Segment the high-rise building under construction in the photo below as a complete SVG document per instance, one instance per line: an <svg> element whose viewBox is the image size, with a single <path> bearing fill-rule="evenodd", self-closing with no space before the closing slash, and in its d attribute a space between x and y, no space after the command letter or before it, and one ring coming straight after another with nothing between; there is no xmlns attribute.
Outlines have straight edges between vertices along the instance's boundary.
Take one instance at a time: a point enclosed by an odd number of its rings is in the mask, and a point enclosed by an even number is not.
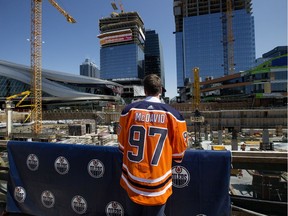
<svg viewBox="0 0 288 216"><path fill-rule="evenodd" d="M144 76L144 51L145 31L143 22L137 12L122 12L120 13L113 12L110 17L103 18L99 20L99 24L100 34L97 36L100 40L100 63L101 79L113 80L122 84L128 84L141 83L141 80Z"/></svg>
<svg viewBox="0 0 288 216"><path fill-rule="evenodd" d="M255 60L255 43L254 18L252 15L252 0L174 0L175 33L176 43L177 79L177 84L178 90L181 90L187 78L191 78L193 68L198 67L202 81L208 77L221 77L235 72L244 71L254 66Z"/></svg>

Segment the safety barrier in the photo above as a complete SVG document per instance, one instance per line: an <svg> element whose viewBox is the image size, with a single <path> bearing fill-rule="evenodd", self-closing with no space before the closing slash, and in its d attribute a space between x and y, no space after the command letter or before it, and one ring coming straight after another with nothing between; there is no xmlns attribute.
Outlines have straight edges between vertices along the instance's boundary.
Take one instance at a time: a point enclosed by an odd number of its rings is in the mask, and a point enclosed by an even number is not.
<svg viewBox="0 0 288 216"><path fill-rule="evenodd" d="M22 213L42 216L49 215L60 215L67 216L84 214L85 215L125 215L125 193L119 184L121 172L121 154L116 147L51 143L29 142L9 141L7 145L9 160L9 177L7 191L7 213ZM231 152L225 151L187 150L181 164L173 164L172 170L173 174L173 193L168 201L165 212L166 216L196 215L200 214L207 215L230 215L231 209L229 191L229 186L231 159Z"/></svg>

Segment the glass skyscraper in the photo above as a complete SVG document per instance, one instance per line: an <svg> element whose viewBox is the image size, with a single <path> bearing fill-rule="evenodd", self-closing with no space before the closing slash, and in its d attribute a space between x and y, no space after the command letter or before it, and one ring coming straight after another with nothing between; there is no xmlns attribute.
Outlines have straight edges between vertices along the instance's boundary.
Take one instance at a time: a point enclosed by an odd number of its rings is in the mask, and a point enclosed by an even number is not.
<svg viewBox="0 0 288 216"><path fill-rule="evenodd" d="M117 13L113 12L110 17L103 18L99 20L100 35L98 35L101 47L100 52L100 72L101 70L100 79L112 80L119 83L128 82L136 82L140 83L142 78L144 77L144 43L145 39L143 22L137 12L125 12Z"/></svg>
<svg viewBox="0 0 288 216"><path fill-rule="evenodd" d="M233 58L233 71L237 72L246 70L252 68L255 63L255 45L254 18L252 15L251 0L197 0L174 0L175 33L176 45L177 77L177 87L180 89L185 86L186 80L193 78L192 73L194 67L199 67L199 75L202 81L209 77L215 78L230 74L228 62L228 58ZM233 44L233 54L229 49L227 43L229 35L233 35L233 39L228 43ZM225 3L230 1L231 5L231 9L229 11L229 5ZM230 29L227 20L229 19L232 24ZM228 11L232 12L232 16L228 18ZM230 52L228 57L228 52Z"/></svg>
<svg viewBox="0 0 288 216"><path fill-rule="evenodd" d="M95 63L88 59L84 59L86 60L80 65L80 75L91 77L100 78L100 71L98 67L97 67Z"/></svg>
<svg viewBox="0 0 288 216"><path fill-rule="evenodd" d="M152 74L157 74L160 78L161 76L162 84L165 88L165 80L163 52L161 43L158 35L155 30L146 30L145 35L146 40L145 41L145 75Z"/></svg>
<svg viewBox="0 0 288 216"><path fill-rule="evenodd" d="M142 79L144 75L144 70L143 66L144 62L144 51L136 44L127 44L123 45L118 45L109 47L101 48L100 52L101 72L101 79L105 79L119 81L126 79L135 80Z"/></svg>

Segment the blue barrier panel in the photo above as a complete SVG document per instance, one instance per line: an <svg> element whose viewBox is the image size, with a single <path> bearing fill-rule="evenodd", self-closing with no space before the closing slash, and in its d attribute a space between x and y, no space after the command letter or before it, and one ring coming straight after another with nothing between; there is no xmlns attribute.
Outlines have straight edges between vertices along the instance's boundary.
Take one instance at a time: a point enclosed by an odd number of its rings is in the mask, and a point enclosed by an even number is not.
<svg viewBox="0 0 288 216"><path fill-rule="evenodd" d="M31 142L9 141L7 145L10 166L6 210L10 213L23 213L40 216L60 215L64 216L81 215L111 215L120 216L125 215L125 193L119 184L121 172L121 154L116 147L108 147L84 145L51 143ZM231 155L229 151L219 151L187 150L181 164L173 163L173 194L169 199L166 207L165 216L182 216L202 214L211 216L230 215L230 205L229 186Z"/></svg>

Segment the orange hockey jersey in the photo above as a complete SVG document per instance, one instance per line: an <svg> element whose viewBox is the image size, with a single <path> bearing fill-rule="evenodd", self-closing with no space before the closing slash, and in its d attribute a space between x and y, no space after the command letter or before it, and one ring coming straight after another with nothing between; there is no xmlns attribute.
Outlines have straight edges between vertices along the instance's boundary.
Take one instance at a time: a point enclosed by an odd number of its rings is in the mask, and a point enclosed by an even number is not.
<svg viewBox="0 0 288 216"><path fill-rule="evenodd" d="M119 123L118 134L119 149L123 154L122 174L120 181L121 186L126 190L130 198L135 202L142 205L160 205L164 204L172 193L172 159L177 162L181 162L187 147L187 127L183 117L178 111L166 104L153 102L145 101L135 102L125 107L121 114Z"/></svg>

